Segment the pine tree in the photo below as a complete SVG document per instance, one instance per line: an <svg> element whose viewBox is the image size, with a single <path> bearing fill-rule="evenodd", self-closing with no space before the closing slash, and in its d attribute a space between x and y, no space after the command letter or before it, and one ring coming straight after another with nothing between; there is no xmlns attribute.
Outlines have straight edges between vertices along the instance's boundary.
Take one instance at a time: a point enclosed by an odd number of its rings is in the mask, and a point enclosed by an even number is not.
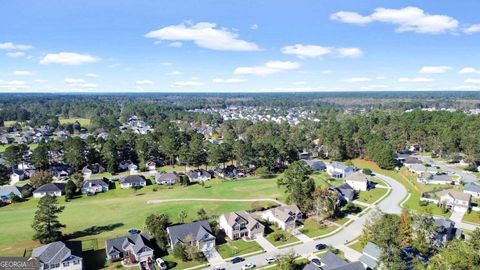
<svg viewBox="0 0 480 270"><path fill-rule="evenodd" d="M66 227L64 224L60 223L58 219L58 215L63 212L65 206L58 206L56 197L46 196L39 200L32 227L35 231L33 239L38 240L43 244L45 244L60 240L62 236L61 230L59 229Z"/></svg>
<svg viewBox="0 0 480 270"><path fill-rule="evenodd" d="M413 229L411 223L411 219L410 215L407 211L403 210L400 216L400 232L401 236L400 241L400 246L402 247L406 247L411 246L411 245L413 241Z"/></svg>

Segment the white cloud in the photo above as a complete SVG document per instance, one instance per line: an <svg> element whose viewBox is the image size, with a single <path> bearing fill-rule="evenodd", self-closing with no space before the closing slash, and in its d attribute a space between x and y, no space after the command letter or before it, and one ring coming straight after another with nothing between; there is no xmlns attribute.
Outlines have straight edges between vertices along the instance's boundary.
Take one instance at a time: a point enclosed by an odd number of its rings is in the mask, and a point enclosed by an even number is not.
<svg viewBox="0 0 480 270"><path fill-rule="evenodd" d="M30 76L34 75L33 72L29 71L22 70L20 71L14 71L13 75L14 74L16 76Z"/></svg>
<svg viewBox="0 0 480 270"><path fill-rule="evenodd" d="M259 27L258 24L252 24L251 26L250 24L250 29L253 30L258 30Z"/></svg>
<svg viewBox="0 0 480 270"><path fill-rule="evenodd" d="M480 32L480 24L473 24L475 25L471 25L463 30L463 32L467 34L471 34L475 33Z"/></svg>
<svg viewBox="0 0 480 270"><path fill-rule="evenodd" d="M423 74L438 74L447 72L447 71L452 69L452 67L448 66L425 66L421 68L419 72Z"/></svg>
<svg viewBox="0 0 480 270"><path fill-rule="evenodd" d="M58 53L48 54L40 60L40 64L46 65L51 64L74 65L79 65L89 63L94 63L99 61L100 59L94 56L93 56L86 54L82 54L71 52L62 52Z"/></svg>
<svg viewBox="0 0 480 270"><path fill-rule="evenodd" d="M358 57L362 55L362 51L358 48L342 48L328 47L317 45L312 45L294 44L296 45L291 45L283 47L282 50L283 54L295 55L300 58L316 58L328 55L335 55L341 57Z"/></svg>
<svg viewBox="0 0 480 270"><path fill-rule="evenodd" d="M92 89L97 87L97 85L95 84L86 82L84 79L76 78L68 78L68 77L64 79L64 81L65 83L74 90L81 89L79 90Z"/></svg>
<svg viewBox="0 0 480 270"><path fill-rule="evenodd" d="M182 74L180 71L174 70L168 73L167 74L167 75L172 76L177 76Z"/></svg>
<svg viewBox="0 0 480 270"><path fill-rule="evenodd" d="M48 82L48 80L42 79L38 79L34 81L37 83L43 84Z"/></svg>
<svg viewBox="0 0 480 270"><path fill-rule="evenodd" d="M230 84L237 83L241 83L246 81L245 79L237 78L229 78L225 79L221 78L215 78L211 81L214 83Z"/></svg>
<svg viewBox="0 0 480 270"><path fill-rule="evenodd" d="M13 50L20 51L29 50L33 48L33 46L29 45L20 44L16 44L11 42L6 42L4 43L0 43L0 49L7 50Z"/></svg>
<svg viewBox="0 0 480 270"><path fill-rule="evenodd" d="M22 90L27 88L27 83L24 81L13 80L11 81L1 81L0 79L0 89L10 90L13 91L18 90Z"/></svg>
<svg viewBox="0 0 480 270"><path fill-rule="evenodd" d="M477 79L469 78L465 80L465 83L472 83L476 84L480 83L480 79Z"/></svg>
<svg viewBox="0 0 480 270"><path fill-rule="evenodd" d="M297 82L293 82L290 84L295 85L305 85L309 83L305 81L295 81Z"/></svg>
<svg viewBox="0 0 480 270"><path fill-rule="evenodd" d="M195 81L177 81L170 85L170 86L174 88L192 87L195 87L204 86L204 84L203 82Z"/></svg>
<svg viewBox="0 0 480 270"><path fill-rule="evenodd" d="M330 18L337 21L353 24L364 25L373 22L382 22L397 25L396 32L413 32L427 34L440 34L454 31L458 28L459 22L454 18L444 15L431 15L416 7L409 6L404 8L398 9L376 8L373 13L367 16L363 16L355 12L351 12L341 11L331 15Z"/></svg>
<svg viewBox="0 0 480 270"><path fill-rule="evenodd" d="M245 67L237 67L234 72L235 74L240 75L251 75L264 76L269 75L283 71L288 70L294 70L299 68L300 64L296 62L286 61L270 61L261 66Z"/></svg>
<svg viewBox="0 0 480 270"><path fill-rule="evenodd" d="M12 58L16 58L25 56L25 52L19 51L15 51L17 52L7 52L5 55L8 57Z"/></svg>
<svg viewBox="0 0 480 270"><path fill-rule="evenodd" d="M461 74L480 74L480 69L478 69L471 67L466 67L462 69L458 72Z"/></svg>
<svg viewBox="0 0 480 270"><path fill-rule="evenodd" d="M344 82L352 83L363 82L367 82L372 80L371 78L363 77L352 77L354 78L349 78L344 80Z"/></svg>
<svg viewBox="0 0 480 270"><path fill-rule="evenodd" d="M182 47L183 45L183 43L181 42L172 42L168 44L169 47L178 48Z"/></svg>
<svg viewBox="0 0 480 270"><path fill-rule="evenodd" d="M172 25L156 30L150 32L145 35L145 37L161 40L176 41L191 41L200 47L213 50L228 51L257 51L261 49L254 43L239 39L239 35L237 33L231 32L224 28L217 28L216 23L200 22L193 25L187 24Z"/></svg>
<svg viewBox="0 0 480 270"><path fill-rule="evenodd" d="M88 73L84 75L87 77L96 78L98 77L98 74L94 73Z"/></svg>
<svg viewBox="0 0 480 270"><path fill-rule="evenodd" d="M70 84L78 84L85 83L87 82L83 79L71 78L65 78L64 81L65 83Z"/></svg>
<svg viewBox="0 0 480 270"><path fill-rule="evenodd" d="M164 62L160 63L160 66L172 66L173 64L169 62Z"/></svg>
<svg viewBox="0 0 480 270"><path fill-rule="evenodd" d="M325 74L331 74L332 72L332 70L324 70L320 73Z"/></svg>
<svg viewBox="0 0 480 270"><path fill-rule="evenodd" d="M149 80L139 80L135 82L137 86L138 85L152 85L154 84L153 81Z"/></svg>
<svg viewBox="0 0 480 270"><path fill-rule="evenodd" d="M434 79L424 77L420 77L410 78L406 77L402 77L398 79L398 82L432 82L433 80Z"/></svg>

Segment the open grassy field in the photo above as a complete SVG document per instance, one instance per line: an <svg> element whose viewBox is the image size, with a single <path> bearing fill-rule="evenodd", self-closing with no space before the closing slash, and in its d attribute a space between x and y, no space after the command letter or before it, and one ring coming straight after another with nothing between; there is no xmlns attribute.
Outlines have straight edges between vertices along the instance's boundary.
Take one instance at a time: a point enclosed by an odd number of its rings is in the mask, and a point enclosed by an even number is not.
<svg viewBox="0 0 480 270"><path fill-rule="evenodd" d="M86 127L87 129L90 125L90 119L86 118L81 118L74 117L70 118L59 118L60 125L61 124L72 124L78 121L81 126L82 127Z"/></svg>
<svg viewBox="0 0 480 270"><path fill-rule="evenodd" d="M300 231L311 238L318 237L324 235L333 231L339 227L333 226L329 226L325 225L325 226L319 224L315 219L311 218L305 220L304 225L304 226Z"/></svg>
<svg viewBox="0 0 480 270"><path fill-rule="evenodd" d="M358 200L365 203L372 204L379 199L388 192L388 189L382 188L376 188L366 191L360 191L358 195Z"/></svg>
<svg viewBox="0 0 480 270"><path fill-rule="evenodd" d="M133 227L143 229L146 217L152 213L164 213L169 214L173 222L177 221L178 213L182 210L188 211L188 220L196 219L196 212L203 207L209 215L216 215L226 212L251 209L252 203L248 202L176 202L156 204L147 204L147 200L158 199L187 198L223 198L227 199L264 198L276 198L283 200L285 196L283 190L278 188L275 179L266 179L264 180L247 180L222 182L214 180L206 184L203 189L200 185L164 187L151 185L137 191L117 188L93 197L83 196L66 203L63 198L59 199L60 204L66 206L65 210L60 216L61 221L68 226L63 230L66 235L70 234L72 239L86 239L97 238L100 249L104 244L104 239L124 235L128 229ZM31 225L38 200L32 198L27 201L7 206L0 209L0 255L21 255L24 250L37 246L36 242L31 240L33 233ZM153 191L154 187L157 191Z"/></svg>
<svg viewBox="0 0 480 270"><path fill-rule="evenodd" d="M466 213L463 218L463 221L471 223L476 223L474 224L480 225L480 212L476 211L471 211L470 213Z"/></svg>
<svg viewBox="0 0 480 270"><path fill-rule="evenodd" d="M262 248L257 242L253 241L245 241L241 239L233 241L226 241L226 242L216 246L216 248L218 252L221 256L223 259L230 258L236 256L240 256L246 254L255 252L263 250L262 249Z"/></svg>
<svg viewBox="0 0 480 270"><path fill-rule="evenodd" d="M429 214L444 216L448 217L452 214L450 212L444 213L441 208L433 204L430 204L426 206L419 206L420 196L421 192L425 192L417 181L412 181L411 175L406 168L402 168L398 171L390 170L385 170L378 167L378 165L373 162L360 159L351 160L355 166L359 168L368 168L375 172L388 176L396 180L405 186L410 194L411 194L409 198L402 207L414 211L418 213L431 213Z"/></svg>
<svg viewBox="0 0 480 270"><path fill-rule="evenodd" d="M37 148L38 144L33 143L28 145L31 150L35 150L33 149ZM5 149L10 145L6 144L8 145L0 145L0 153L5 151Z"/></svg>
<svg viewBox="0 0 480 270"><path fill-rule="evenodd" d="M293 243L300 241L300 240L287 231L280 230L276 225L272 225L267 228L265 228L266 236L265 238L276 247ZM284 239L276 241L275 237L274 236L276 235L282 235Z"/></svg>

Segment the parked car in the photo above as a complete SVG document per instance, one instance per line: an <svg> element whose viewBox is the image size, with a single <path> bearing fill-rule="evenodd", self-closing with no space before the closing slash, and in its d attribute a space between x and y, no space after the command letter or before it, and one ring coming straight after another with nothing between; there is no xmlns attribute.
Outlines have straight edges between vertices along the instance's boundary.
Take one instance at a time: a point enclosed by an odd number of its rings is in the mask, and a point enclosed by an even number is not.
<svg viewBox="0 0 480 270"><path fill-rule="evenodd" d="M322 250L326 248L327 246L327 245L320 243L316 245L315 244L315 249L320 250Z"/></svg>
<svg viewBox="0 0 480 270"><path fill-rule="evenodd" d="M244 259L240 257L236 257L232 259L231 258L231 263L236 264L234 263L238 263L244 261Z"/></svg>
<svg viewBox="0 0 480 270"><path fill-rule="evenodd" d="M311 261L312 263L320 267L321 266L321 262L319 258L313 258Z"/></svg>
<svg viewBox="0 0 480 270"><path fill-rule="evenodd" d="M268 257L264 260L269 264L275 262L276 259L272 257Z"/></svg>
<svg viewBox="0 0 480 270"><path fill-rule="evenodd" d="M212 270L225 270L225 268L223 267L217 266Z"/></svg>
<svg viewBox="0 0 480 270"><path fill-rule="evenodd" d="M251 269L256 267L256 265L251 263L249 263L245 264L242 268L242 270Z"/></svg>
<svg viewBox="0 0 480 270"><path fill-rule="evenodd" d="M164 260L160 258L158 258L157 257L156 262L160 270L167 270L167 266Z"/></svg>

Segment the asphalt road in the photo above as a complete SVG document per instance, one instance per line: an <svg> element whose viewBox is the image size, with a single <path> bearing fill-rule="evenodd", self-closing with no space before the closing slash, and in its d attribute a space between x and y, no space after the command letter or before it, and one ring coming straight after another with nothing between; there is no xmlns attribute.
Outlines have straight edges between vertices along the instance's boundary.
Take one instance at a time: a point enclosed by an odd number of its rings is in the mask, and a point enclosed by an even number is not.
<svg viewBox="0 0 480 270"><path fill-rule="evenodd" d="M315 245L319 243L335 246L340 246L360 236L365 223L372 218L376 211L372 209L364 215L355 220L338 233L325 238L306 243L299 244L292 247L277 250L260 254L245 258L245 261L237 264L232 264L228 262L217 266L223 267L230 270L234 270L241 269L244 264L248 263L252 263L259 267L267 265L265 261L266 257L273 257L291 252L293 252L299 256L308 257L315 251ZM406 189L404 186L393 179L383 175L377 174L375 175L391 186L391 193L377 205L378 210L387 213L400 214L401 210L399 204L408 194Z"/></svg>

